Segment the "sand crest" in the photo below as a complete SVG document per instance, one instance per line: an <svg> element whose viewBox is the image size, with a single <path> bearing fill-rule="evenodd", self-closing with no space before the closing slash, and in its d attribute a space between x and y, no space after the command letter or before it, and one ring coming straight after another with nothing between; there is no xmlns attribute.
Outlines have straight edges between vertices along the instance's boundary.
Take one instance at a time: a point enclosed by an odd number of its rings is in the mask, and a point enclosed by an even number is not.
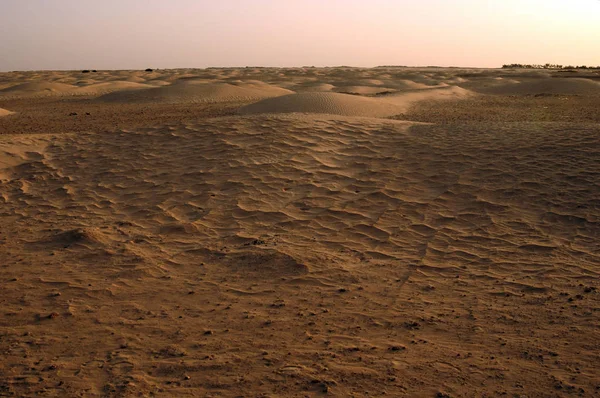
<svg viewBox="0 0 600 398"><path fill-rule="evenodd" d="M83 95L98 95L112 92L116 91L148 89L154 87L151 85L128 81L111 81L109 82L95 83L83 86L72 91L76 94Z"/></svg>
<svg viewBox="0 0 600 398"><path fill-rule="evenodd" d="M402 112L402 108L398 106L376 98L367 98L353 95L336 93L310 92L305 92L264 100L244 107L239 110L241 114L289 113L317 113L350 116L375 117L383 117L392 116Z"/></svg>
<svg viewBox="0 0 600 398"><path fill-rule="evenodd" d="M20 84L0 90L0 96L33 96L56 95L68 94L77 89L77 87L69 84L54 82L37 81L39 82L31 82Z"/></svg>
<svg viewBox="0 0 600 398"><path fill-rule="evenodd" d="M170 103L193 102L211 102L244 101L285 95L291 93L292 91L262 83L251 82L249 83L223 83L219 82L215 83L208 83L203 80L190 80L186 79L175 82L171 85L141 91L137 90L133 91L122 91L105 95L99 98L98 101L119 103L126 102L147 102Z"/></svg>
<svg viewBox="0 0 600 398"><path fill-rule="evenodd" d="M395 89L387 87L375 86L362 86L350 85L348 86L335 87L332 91L342 93L354 94L363 95L373 95L383 93L395 92Z"/></svg>
<svg viewBox="0 0 600 398"><path fill-rule="evenodd" d="M437 87L426 89L421 89L403 92L391 93L382 97L384 99L388 102L403 106L405 109L415 103L421 101L450 100L463 99L475 96L476 93L466 89L456 86L446 86L444 87Z"/></svg>
<svg viewBox="0 0 600 398"><path fill-rule="evenodd" d="M410 92L402 92L394 93L377 98L337 93L313 92L306 92L268 99L239 108L240 114L296 113L310 113L365 117L389 117L403 113L413 104L419 101L464 98L475 95L471 92L462 88L453 86L454 87L435 88Z"/></svg>

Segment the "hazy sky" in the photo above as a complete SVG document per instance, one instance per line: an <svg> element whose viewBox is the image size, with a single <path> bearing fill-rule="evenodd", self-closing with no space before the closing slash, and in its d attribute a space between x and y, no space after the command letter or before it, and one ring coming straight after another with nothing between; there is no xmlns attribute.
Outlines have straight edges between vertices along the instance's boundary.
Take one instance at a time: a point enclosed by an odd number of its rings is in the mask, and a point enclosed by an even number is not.
<svg viewBox="0 0 600 398"><path fill-rule="evenodd" d="M316 66L351 65L355 66L404 65L473 66L494 67L507 63L549 63L600 65L600 0L295 0L0 0L0 71L39 69L116 69L227 66Z"/></svg>

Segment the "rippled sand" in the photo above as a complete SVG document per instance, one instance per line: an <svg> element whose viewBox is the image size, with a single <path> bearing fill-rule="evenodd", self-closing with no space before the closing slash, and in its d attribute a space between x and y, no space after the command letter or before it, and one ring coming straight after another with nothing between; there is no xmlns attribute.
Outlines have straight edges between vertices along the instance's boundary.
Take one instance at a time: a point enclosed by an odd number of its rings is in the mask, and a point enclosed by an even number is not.
<svg viewBox="0 0 600 398"><path fill-rule="evenodd" d="M600 131L597 108L600 103L599 75L588 72L571 80L557 73L446 69L244 69L89 73L49 72L0 74L0 107L16 112L0 118L0 278L2 285L0 323L0 394L11 396L325 396L593 396L600 391L599 362L600 186Z"/></svg>

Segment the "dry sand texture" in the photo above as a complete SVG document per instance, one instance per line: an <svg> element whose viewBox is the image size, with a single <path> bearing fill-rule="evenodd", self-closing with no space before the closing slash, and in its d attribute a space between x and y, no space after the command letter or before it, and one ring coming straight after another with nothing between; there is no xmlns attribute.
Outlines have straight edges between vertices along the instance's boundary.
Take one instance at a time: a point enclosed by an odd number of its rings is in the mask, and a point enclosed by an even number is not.
<svg viewBox="0 0 600 398"><path fill-rule="evenodd" d="M0 108L0 117L5 116L7 116L13 113L14 112L9 111L5 109Z"/></svg>
<svg viewBox="0 0 600 398"><path fill-rule="evenodd" d="M571 79L562 74L498 70L302 68L294 69L232 69L94 72L13 72L0 75L0 107L16 112L0 119L0 303L0 396L336 396L470 397L475 396L597 396L600 392L600 292L600 178L599 75L589 72Z"/></svg>

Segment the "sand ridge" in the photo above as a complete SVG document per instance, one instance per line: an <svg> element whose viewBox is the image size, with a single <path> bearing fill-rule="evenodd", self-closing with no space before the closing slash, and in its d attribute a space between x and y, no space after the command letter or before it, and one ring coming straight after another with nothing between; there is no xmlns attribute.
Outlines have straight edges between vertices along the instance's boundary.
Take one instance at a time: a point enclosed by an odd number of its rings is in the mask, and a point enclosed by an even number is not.
<svg viewBox="0 0 600 398"><path fill-rule="evenodd" d="M350 85L346 86L334 87L332 91L342 93L354 94L363 95L372 95L395 91L395 90L387 87L375 86L365 86Z"/></svg>
<svg viewBox="0 0 600 398"><path fill-rule="evenodd" d="M13 97L22 98L52 96L96 96L102 94L123 90L134 90L147 88L151 88L154 86L126 81L121 81L97 82L93 80L83 81L76 81L74 85L55 82L46 82L42 81L26 83L11 86L0 90L0 97Z"/></svg>
<svg viewBox="0 0 600 398"><path fill-rule="evenodd" d="M189 102L210 102L233 101L242 101L252 99L257 99L280 96L291 93L291 91L259 82L208 83L202 80L197 81L184 79L169 85L142 91L123 91L102 96L97 100L107 102L162 102L166 103Z"/></svg>
<svg viewBox="0 0 600 398"><path fill-rule="evenodd" d="M84 95L97 95L116 91L129 90L136 90L152 88L154 85L140 83L136 82L126 81L111 81L109 82L93 83L78 88L73 90L75 94Z"/></svg>
<svg viewBox="0 0 600 398"><path fill-rule="evenodd" d="M74 91L76 87L69 84L54 82L47 82L42 81L38 82L32 82L19 84L0 90L0 95L12 96L37 95L47 95L62 94Z"/></svg>
<svg viewBox="0 0 600 398"><path fill-rule="evenodd" d="M356 96L347 94L319 92L306 92L302 93L294 94L264 100L241 108L239 113L244 114L273 113L321 113L350 116L375 117L381 117L392 116L396 114L401 113L402 109L395 105L379 99Z"/></svg>
<svg viewBox="0 0 600 398"><path fill-rule="evenodd" d="M29 96L68 95L75 90L82 90L81 94L85 94L85 87L103 83L116 85L110 91L128 89L126 82L160 87L174 85L173 93L164 96L176 96L176 90L186 91L184 87L177 84L185 80L194 80L217 84L222 83L240 86L239 81L259 82L295 92L318 91L351 92L355 94L371 95L382 92L378 90L401 92L452 86L457 86L483 93L487 88L516 82L525 83L520 89L527 91L527 83L535 83L529 90L537 90L535 84L545 85L552 92L571 93L583 90L590 93L594 86L589 84L600 78L598 71L578 71L567 73L563 71L538 71L475 69L448 70L440 68L403 68L383 67L374 69L354 68L226 68L159 70L150 72L140 71L100 71L88 73L82 73L78 71L59 71L11 72L0 75L0 97ZM257 89L250 85L247 89ZM91 89L90 95L95 94Z"/></svg>
<svg viewBox="0 0 600 398"><path fill-rule="evenodd" d="M268 99L242 107L239 111L242 114L279 113L306 113L329 114L346 116L369 117L391 117L407 111L411 105L418 101L451 99L471 97L476 94L459 87L446 87L440 88L421 89L409 92L387 93L378 97L368 97L343 93L323 92L305 92Z"/></svg>

